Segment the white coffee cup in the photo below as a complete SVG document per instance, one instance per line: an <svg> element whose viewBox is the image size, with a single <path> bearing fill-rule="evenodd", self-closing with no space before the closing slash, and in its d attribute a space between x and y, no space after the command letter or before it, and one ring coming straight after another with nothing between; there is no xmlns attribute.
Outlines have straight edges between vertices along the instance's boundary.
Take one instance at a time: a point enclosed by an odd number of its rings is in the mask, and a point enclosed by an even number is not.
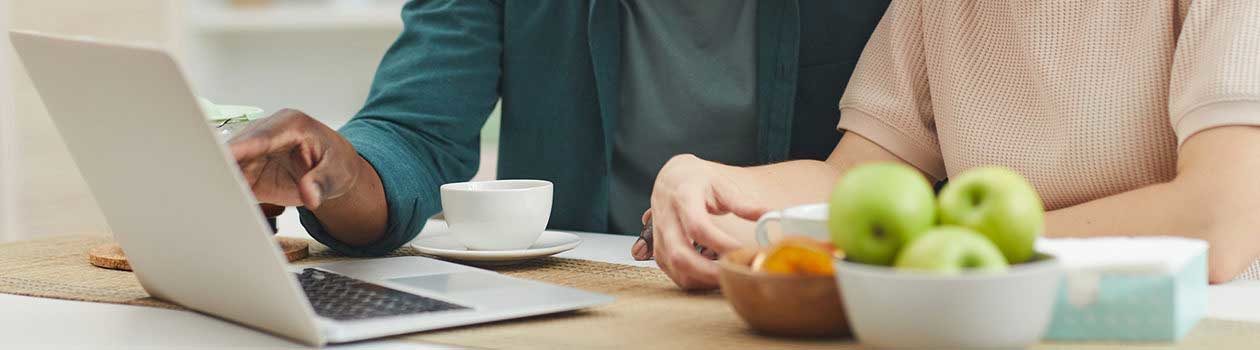
<svg viewBox="0 0 1260 350"><path fill-rule="evenodd" d="M551 210L553 195L553 183L542 180L496 180L477 182L451 183L440 186L441 200L444 215L453 236L469 250L517 250L529 248L536 241L547 226Z"/></svg>
<svg viewBox="0 0 1260 350"><path fill-rule="evenodd" d="M786 208L781 210L767 212L760 217L756 224L755 232L758 243L762 246L768 246L772 244L770 239L767 225L771 222L778 222L782 233L786 235L799 235L830 242L829 231L827 226L829 206L825 203L817 203Z"/></svg>

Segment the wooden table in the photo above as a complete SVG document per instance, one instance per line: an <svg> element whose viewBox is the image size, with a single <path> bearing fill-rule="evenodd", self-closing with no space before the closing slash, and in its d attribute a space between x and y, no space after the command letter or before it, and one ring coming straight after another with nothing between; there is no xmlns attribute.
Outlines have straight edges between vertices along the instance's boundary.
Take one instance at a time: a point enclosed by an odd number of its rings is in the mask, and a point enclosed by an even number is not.
<svg viewBox="0 0 1260 350"><path fill-rule="evenodd" d="M34 345L47 348L169 348L182 347L205 348L303 348L298 344L196 313L141 307L33 298L0 294L0 348L30 348ZM1200 324L1214 328L1194 331L1204 335L1228 332L1233 327L1256 330L1260 329L1260 281L1241 281L1211 287L1208 313L1213 322ZM633 262L626 253L634 237L579 232L586 242L578 249L565 253L566 257L650 266L650 262ZM1176 344L1045 344L1036 349L1152 349L1177 348ZM341 345L333 348L437 349L450 348L439 344L426 344L385 340ZM1260 331L1249 337L1231 337L1231 342L1223 345L1227 348L1257 348L1260 343ZM282 232L297 236L304 234L292 218L288 217L281 221ZM444 229L444 223L432 222L425 231Z"/></svg>

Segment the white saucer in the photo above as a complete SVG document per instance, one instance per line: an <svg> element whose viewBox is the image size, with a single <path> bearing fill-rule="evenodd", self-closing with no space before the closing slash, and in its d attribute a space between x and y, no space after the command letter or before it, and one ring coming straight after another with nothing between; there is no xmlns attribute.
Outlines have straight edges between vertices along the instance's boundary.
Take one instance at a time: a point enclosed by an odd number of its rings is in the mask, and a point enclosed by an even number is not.
<svg viewBox="0 0 1260 350"><path fill-rule="evenodd" d="M449 232L434 232L430 234L425 234L409 243L421 253L448 259L471 262L486 263L509 264L531 259L553 255L573 249L581 244L582 238L572 233L553 231L544 231L536 242L530 248L519 250L498 250L488 251L468 250Z"/></svg>

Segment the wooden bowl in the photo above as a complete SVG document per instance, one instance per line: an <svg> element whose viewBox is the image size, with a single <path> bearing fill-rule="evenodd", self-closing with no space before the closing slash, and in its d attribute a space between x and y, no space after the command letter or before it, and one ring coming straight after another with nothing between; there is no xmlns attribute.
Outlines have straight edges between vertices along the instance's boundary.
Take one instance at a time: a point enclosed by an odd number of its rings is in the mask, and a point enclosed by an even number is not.
<svg viewBox="0 0 1260 350"><path fill-rule="evenodd" d="M720 269L719 282L723 294L739 316L754 330L769 335L797 337L832 337L849 335L850 331L835 276L808 276L773 274L752 270L750 266L758 251L750 249L741 249L723 255L719 262Z"/></svg>

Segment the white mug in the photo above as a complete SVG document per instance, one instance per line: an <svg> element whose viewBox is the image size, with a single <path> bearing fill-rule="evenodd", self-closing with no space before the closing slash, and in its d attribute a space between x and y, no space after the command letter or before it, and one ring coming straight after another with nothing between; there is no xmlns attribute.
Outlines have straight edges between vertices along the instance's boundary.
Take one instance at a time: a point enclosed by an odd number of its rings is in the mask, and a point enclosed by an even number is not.
<svg viewBox="0 0 1260 350"><path fill-rule="evenodd" d="M772 221L778 221L783 234L801 235L824 241L830 241L829 232L827 222L829 205L825 203L818 203L791 207L766 213L760 217L756 224L755 232L758 243L762 246L768 246L772 244L768 235L767 224Z"/></svg>
<svg viewBox="0 0 1260 350"><path fill-rule="evenodd" d="M441 200L444 215L453 236L469 250L516 250L528 248L535 243L547 226L552 206L553 183L542 180L497 180L493 181L451 183L440 186Z"/></svg>

